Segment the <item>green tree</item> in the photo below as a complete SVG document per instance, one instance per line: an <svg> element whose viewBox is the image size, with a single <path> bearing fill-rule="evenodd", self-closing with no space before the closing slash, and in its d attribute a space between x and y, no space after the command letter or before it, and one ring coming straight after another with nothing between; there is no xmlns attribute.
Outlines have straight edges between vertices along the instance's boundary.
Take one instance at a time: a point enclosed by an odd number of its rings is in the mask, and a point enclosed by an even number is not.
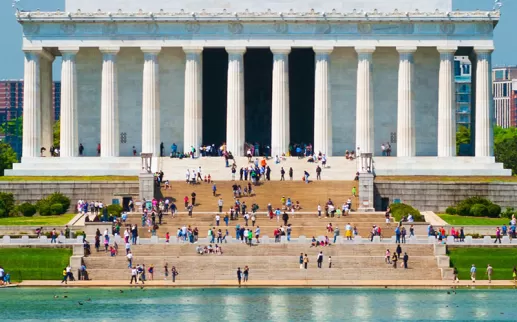
<svg viewBox="0 0 517 322"><path fill-rule="evenodd" d="M457 155L459 155L460 145L463 144L470 144L471 136L470 129L465 126L460 126L456 135L456 149Z"/></svg>
<svg viewBox="0 0 517 322"><path fill-rule="evenodd" d="M21 136L23 132L23 118L21 117L17 117L19 118L14 118L0 125L0 133L5 135L9 134L12 135Z"/></svg>
<svg viewBox="0 0 517 322"><path fill-rule="evenodd" d="M17 162L17 156L16 154L10 145L4 142L0 142L0 176L4 176L4 170L7 169L12 169L12 165Z"/></svg>
<svg viewBox="0 0 517 322"><path fill-rule="evenodd" d="M511 135L505 131L500 134L494 138L494 153L496 162L502 163L506 169L511 169L513 175L517 175L517 135Z"/></svg>
<svg viewBox="0 0 517 322"><path fill-rule="evenodd" d="M55 122L53 128L53 146L55 147L59 147L60 145L60 120L59 120Z"/></svg>

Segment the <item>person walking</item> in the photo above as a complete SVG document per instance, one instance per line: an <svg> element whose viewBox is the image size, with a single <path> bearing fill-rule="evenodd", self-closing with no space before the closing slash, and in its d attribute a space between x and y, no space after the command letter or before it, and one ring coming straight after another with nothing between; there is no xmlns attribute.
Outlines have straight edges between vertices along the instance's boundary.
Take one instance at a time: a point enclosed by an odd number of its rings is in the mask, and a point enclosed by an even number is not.
<svg viewBox="0 0 517 322"><path fill-rule="evenodd" d="M498 240L501 245L501 235L502 233L500 228L498 226L496 229L496 235L494 243L497 243Z"/></svg>
<svg viewBox="0 0 517 322"><path fill-rule="evenodd" d="M134 284L133 283L134 280L135 284L138 284L137 277L138 272L136 268L137 267L132 267L131 270L131 277L130 284Z"/></svg>
<svg viewBox="0 0 517 322"><path fill-rule="evenodd" d="M516 283L517 281L517 267L515 266L514 266L512 271L512 275L514 283Z"/></svg>
<svg viewBox="0 0 517 322"><path fill-rule="evenodd" d="M241 284L242 272L240 267L238 267L237 272L237 278L239 286L240 288Z"/></svg>
<svg viewBox="0 0 517 322"><path fill-rule="evenodd" d="M175 267L176 266L172 266L171 270L172 282L175 282L177 274L178 276L179 274L179 273Z"/></svg>
<svg viewBox="0 0 517 322"><path fill-rule="evenodd" d="M394 267L396 270L397 266L397 261L398 259L396 254L395 252L392 256L393 269Z"/></svg>
<svg viewBox="0 0 517 322"><path fill-rule="evenodd" d="M329 269L332 267L332 257L330 256L328 257Z"/></svg>
<svg viewBox="0 0 517 322"><path fill-rule="evenodd" d="M223 212L222 211L223 205L223 199L221 198L219 198L218 203L219 213Z"/></svg>
<svg viewBox="0 0 517 322"><path fill-rule="evenodd" d="M300 269L303 269L304 259L303 253L300 253L299 259Z"/></svg>
<svg viewBox="0 0 517 322"><path fill-rule="evenodd" d="M309 261L309 259L306 253L304 256L303 262L304 264L304 269L307 269Z"/></svg>
<svg viewBox="0 0 517 322"><path fill-rule="evenodd" d="M477 270L475 264L472 264L472 266L470 270L470 274L472 282L475 283L476 277L476 272Z"/></svg>
<svg viewBox="0 0 517 322"><path fill-rule="evenodd" d="M493 272L493 268L489 263L487 266L486 273L488 280L489 283L491 283L492 276Z"/></svg>
<svg viewBox="0 0 517 322"><path fill-rule="evenodd" d="M283 167L282 167L280 172L281 176L280 181L285 181L285 171Z"/></svg>
<svg viewBox="0 0 517 322"><path fill-rule="evenodd" d="M168 263L165 263L164 268L164 280L168 280L167 279L169 275L169 272Z"/></svg>
<svg viewBox="0 0 517 322"><path fill-rule="evenodd" d="M357 191L356 187L354 186L352 189L352 193L353 197L356 197Z"/></svg>
<svg viewBox="0 0 517 322"><path fill-rule="evenodd" d="M453 267L453 284L454 282L459 283L458 271L456 267Z"/></svg>
<svg viewBox="0 0 517 322"><path fill-rule="evenodd" d="M320 251L319 255L318 253L317 262L318 268L322 268L323 256L322 251Z"/></svg>

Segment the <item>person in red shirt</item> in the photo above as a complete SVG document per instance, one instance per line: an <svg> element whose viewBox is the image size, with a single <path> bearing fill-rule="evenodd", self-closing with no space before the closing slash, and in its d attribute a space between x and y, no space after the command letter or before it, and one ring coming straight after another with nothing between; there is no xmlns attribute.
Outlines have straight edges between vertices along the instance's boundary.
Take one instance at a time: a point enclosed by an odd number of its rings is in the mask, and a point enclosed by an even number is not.
<svg viewBox="0 0 517 322"><path fill-rule="evenodd" d="M185 196L184 199L184 203L186 209L188 206L189 200L188 196Z"/></svg>

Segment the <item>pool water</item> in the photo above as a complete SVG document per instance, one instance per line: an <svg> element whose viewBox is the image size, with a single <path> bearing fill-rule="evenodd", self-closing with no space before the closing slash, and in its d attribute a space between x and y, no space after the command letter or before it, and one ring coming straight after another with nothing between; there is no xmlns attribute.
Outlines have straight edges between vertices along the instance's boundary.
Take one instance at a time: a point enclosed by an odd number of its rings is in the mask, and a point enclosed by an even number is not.
<svg viewBox="0 0 517 322"><path fill-rule="evenodd" d="M101 321L240 321L335 321L352 320L361 321L446 320L465 321L484 320L513 321L517 320L516 291L509 289L492 290L482 289L444 290L361 289L291 288L268 289L262 288L185 289L147 288L103 288L99 289L87 288L10 288L0 290L0 321L38 320Z"/></svg>

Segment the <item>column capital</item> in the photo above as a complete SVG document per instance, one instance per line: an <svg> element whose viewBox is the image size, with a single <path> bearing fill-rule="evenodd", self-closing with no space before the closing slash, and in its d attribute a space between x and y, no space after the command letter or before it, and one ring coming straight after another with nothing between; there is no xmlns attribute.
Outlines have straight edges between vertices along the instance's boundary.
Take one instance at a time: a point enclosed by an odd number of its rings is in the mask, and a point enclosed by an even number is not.
<svg viewBox="0 0 517 322"><path fill-rule="evenodd" d="M145 54L153 54L158 55L160 52L162 48L159 46L142 46L144 47L140 47L141 51Z"/></svg>
<svg viewBox="0 0 517 322"><path fill-rule="evenodd" d="M414 54L412 53L416 52L417 48L416 46L399 46L401 47L396 47L396 50L401 54Z"/></svg>
<svg viewBox="0 0 517 322"><path fill-rule="evenodd" d="M330 54L334 49L334 47L332 46L317 46L313 47L313 49L316 54Z"/></svg>
<svg viewBox="0 0 517 322"><path fill-rule="evenodd" d="M477 54L490 54L494 51L494 47L492 46L475 46L474 48L474 52Z"/></svg>
<svg viewBox="0 0 517 322"><path fill-rule="evenodd" d="M68 55L72 54L74 55L78 53L80 49L80 47L76 46L66 46L64 47L59 47L59 51L60 51L62 55L68 54Z"/></svg>
<svg viewBox="0 0 517 322"><path fill-rule="evenodd" d="M111 46L107 47L99 47L100 52L104 54L116 54L120 51L120 47L116 46Z"/></svg>
<svg viewBox="0 0 517 322"><path fill-rule="evenodd" d="M358 54L373 54L373 53L376 49L376 47L374 46L357 46L356 45L355 50Z"/></svg>
<svg viewBox="0 0 517 322"><path fill-rule="evenodd" d="M281 46L277 47L270 47L271 52L274 54L284 54L286 55L290 53L291 51L291 47L287 46Z"/></svg>
<svg viewBox="0 0 517 322"><path fill-rule="evenodd" d="M247 48L242 46L227 46L229 47L225 47L225 51L226 50L228 54L235 54L242 55L246 52Z"/></svg>
<svg viewBox="0 0 517 322"><path fill-rule="evenodd" d="M200 54L202 53L204 48L201 46L185 46L184 45L183 50L186 54Z"/></svg>
<svg viewBox="0 0 517 322"><path fill-rule="evenodd" d="M437 47L437 51L441 54L453 54L457 51L458 47L456 46L439 46L441 47Z"/></svg>
<svg viewBox="0 0 517 322"><path fill-rule="evenodd" d="M36 54L45 59L51 62L54 61L55 57L43 47L31 47L29 48L24 48L23 50L26 55L29 54Z"/></svg>

